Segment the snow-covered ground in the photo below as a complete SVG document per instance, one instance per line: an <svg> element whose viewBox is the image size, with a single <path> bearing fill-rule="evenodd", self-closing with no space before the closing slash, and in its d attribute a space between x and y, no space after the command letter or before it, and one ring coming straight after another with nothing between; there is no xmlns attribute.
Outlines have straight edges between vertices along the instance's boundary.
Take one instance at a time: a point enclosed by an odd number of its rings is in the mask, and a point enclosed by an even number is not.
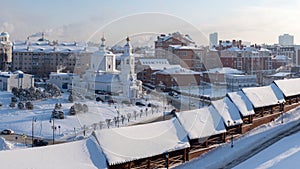
<svg viewBox="0 0 300 169"><path fill-rule="evenodd" d="M19 149L25 148L28 147L24 144L20 143L14 143L6 140L2 137L0 137L0 151L6 150Z"/></svg>
<svg viewBox="0 0 300 169"><path fill-rule="evenodd" d="M227 164L238 158L247 154L255 149L259 148L262 144L269 141L270 139L275 138L279 135L287 132L293 128L299 123L300 115L300 108L296 108L284 114L284 124L281 123L281 117L277 119L273 122L263 125L249 132L240 138L234 140L234 146L232 149L230 143L225 143L205 154L189 162L184 164L175 168L182 169L189 169L212 168L223 168ZM255 167L255 164L264 164L271 165L271 163L277 162L285 157L289 156L292 157L287 160L283 164L289 163L289 168L297 168L297 157L299 157L298 148L299 143L293 144L293 140L298 138L299 141L300 134L298 134L291 137L290 146L286 145L285 147L279 145L284 144L289 144L289 137L283 140L277 144L273 145L278 149L273 153L269 150L265 150L271 154L275 155L268 157L266 153L265 160L256 161L254 160L260 158L260 156L255 156L253 160L246 163L253 165L249 166L242 164L240 168L251 168ZM280 168L281 163L277 163ZM272 159L273 157L274 161L268 161Z"/></svg>
<svg viewBox="0 0 300 169"><path fill-rule="evenodd" d="M110 104L87 100L79 101L80 103L88 105L89 111L86 113L79 113L74 116L69 115L69 109L75 103L70 103L68 100L68 93L63 93L62 97L33 102L34 106L34 110L19 110L17 106L13 108L9 107L11 100L12 94L7 92L0 92L0 101L4 104L0 109L0 131L4 129L11 129L15 131L15 133L22 134L31 135L32 131L32 123L34 126L34 136L46 138L52 138L53 134L52 127L53 123L49 122L55 103L62 103L62 108L61 110L65 112L65 119L55 119L54 123L57 128L55 132L55 139L63 140L67 140L75 136L82 135L84 126L91 130L96 126L96 130L100 128L100 122L103 122L102 128L107 127L105 120L108 119L112 119L118 116L117 109L120 114L127 116L129 112L131 115L130 122L127 120L124 121L124 125L135 123L137 123L159 117L163 115L163 108L162 104L159 100L151 102L159 105L159 108L142 107L134 106L128 106L120 104L111 105ZM135 119L133 111L138 113L137 117ZM167 105L167 111L173 108ZM112 123L110 127L112 127L116 124ZM142 109L142 116L139 115ZM33 118L37 118L34 123ZM122 126L121 121L119 126Z"/></svg>
<svg viewBox="0 0 300 169"><path fill-rule="evenodd" d="M271 146L262 151L256 155L252 157L246 161L235 167L233 168L238 169L250 168L265 169L270 168L274 169L293 168L298 168L299 164L300 154L300 143L299 141L300 137L300 133L295 134L282 139Z"/></svg>

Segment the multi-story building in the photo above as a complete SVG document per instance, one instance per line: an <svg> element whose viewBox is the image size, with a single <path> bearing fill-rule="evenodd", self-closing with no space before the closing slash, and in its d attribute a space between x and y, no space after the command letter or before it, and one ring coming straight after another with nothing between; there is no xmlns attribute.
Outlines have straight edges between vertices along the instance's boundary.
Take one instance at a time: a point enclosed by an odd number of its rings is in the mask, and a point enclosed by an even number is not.
<svg viewBox="0 0 300 169"><path fill-rule="evenodd" d="M209 35L209 44L210 48L212 48L217 45L218 45L218 33L216 32L212 33Z"/></svg>
<svg viewBox="0 0 300 169"><path fill-rule="evenodd" d="M278 38L278 41L279 45L286 46L290 46L294 45L294 36L287 34L283 34L282 36L281 34Z"/></svg>
<svg viewBox="0 0 300 169"><path fill-rule="evenodd" d="M172 67L174 68L165 69L158 71L152 74L153 78L153 82L152 82L155 86L172 87L185 86L189 86L193 83L195 85L200 85L200 80L201 74L200 72L196 72L191 70L180 67Z"/></svg>
<svg viewBox="0 0 300 169"><path fill-rule="evenodd" d="M136 65L137 79L142 81L144 83L151 83L155 80L152 79L152 75L154 72L166 69L173 68L178 67L176 68L181 68L181 66L179 65L170 65L167 59L162 59L144 58L140 58L142 59L138 59L138 61Z"/></svg>
<svg viewBox="0 0 300 169"><path fill-rule="evenodd" d="M282 55L288 57L292 62L294 64L299 65L297 64L300 60L296 57L297 50L296 52L296 47L294 46L289 46L273 45L267 45L264 47L271 51L271 54L276 56L277 55Z"/></svg>
<svg viewBox="0 0 300 169"><path fill-rule="evenodd" d="M241 89L242 88L249 87L253 87L258 86L257 82L257 78L256 75L249 75L231 74L225 74L225 78L227 86L227 87L229 90L230 91L237 91Z"/></svg>
<svg viewBox="0 0 300 169"><path fill-rule="evenodd" d="M230 67L244 72L249 75L256 75L257 77L257 83L260 85L264 84L263 83L263 76L266 75L270 74L275 70L272 66L272 54L270 50L263 48L260 46L256 45L248 46L242 45L242 41L235 41L235 40L231 42L229 41L220 41L220 45L215 48L219 51L220 55L220 59L224 67Z"/></svg>
<svg viewBox="0 0 300 169"><path fill-rule="evenodd" d="M88 48L86 43L80 42L63 42L51 41L47 40L43 37L36 41L31 40L27 39L26 41L16 42L13 43L12 64L12 70L21 70L26 73L29 73L41 78L45 77L49 77L51 72L55 72L59 69L65 72L72 72L80 74L89 67L90 60L90 56L95 49L93 48Z"/></svg>
<svg viewBox="0 0 300 169"><path fill-rule="evenodd" d="M3 71L7 71L11 68L10 67L12 60L12 44L9 40L9 34L6 32L2 32L0 35L0 70Z"/></svg>
<svg viewBox="0 0 300 169"><path fill-rule="evenodd" d="M178 32L176 32L168 35L160 34L162 35L158 36L156 41L155 42L155 57L157 58L161 58L168 59L169 63L174 65L177 64L181 65L182 67L187 68L193 70L199 71L203 69L202 61L204 56L204 49L200 47L198 47L189 35L183 35Z"/></svg>

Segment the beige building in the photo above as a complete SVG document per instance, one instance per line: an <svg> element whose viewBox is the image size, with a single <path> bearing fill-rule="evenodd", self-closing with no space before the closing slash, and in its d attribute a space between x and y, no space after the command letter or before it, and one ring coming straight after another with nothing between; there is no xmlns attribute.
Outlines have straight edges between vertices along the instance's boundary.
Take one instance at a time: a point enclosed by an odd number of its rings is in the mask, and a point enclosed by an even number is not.
<svg viewBox="0 0 300 169"><path fill-rule="evenodd" d="M86 43L82 42L63 42L51 41L47 40L42 37L36 41L31 40L27 39L26 41L16 42L13 43L12 66L12 70L22 70L23 72L32 74L40 78L49 77L51 72L55 72L59 69L63 72L70 72L80 74L86 70L89 66L91 54L97 49L88 47Z"/></svg>

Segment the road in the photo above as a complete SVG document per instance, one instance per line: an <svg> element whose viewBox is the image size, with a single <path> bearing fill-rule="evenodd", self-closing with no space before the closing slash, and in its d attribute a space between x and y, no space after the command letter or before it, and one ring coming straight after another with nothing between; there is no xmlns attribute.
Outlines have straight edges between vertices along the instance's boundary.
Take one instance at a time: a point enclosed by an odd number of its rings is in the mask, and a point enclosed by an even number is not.
<svg viewBox="0 0 300 169"><path fill-rule="evenodd" d="M30 136L28 136L20 134L16 134L6 135L0 134L0 136L4 138L5 140L18 143L26 144L27 146L31 146L32 144L32 137ZM53 140L51 139L42 139L48 142L50 146L52 143L53 145ZM64 143L63 142L63 141L55 141L54 144ZM34 139L41 138L39 137L34 137Z"/></svg>
<svg viewBox="0 0 300 169"><path fill-rule="evenodd" d="M257 146L252 149L252 150L245 154L232 160L230 163L224 164L224 167L221 167L225 169L230 169L236 166L246 160L250 158L263 150L267 148L278 141L285 137L289 136L298 132L300 132L300 121L298 124L292 127L291 128L280 133L279 135L272 137L266 141L264 143Z"/></svg>

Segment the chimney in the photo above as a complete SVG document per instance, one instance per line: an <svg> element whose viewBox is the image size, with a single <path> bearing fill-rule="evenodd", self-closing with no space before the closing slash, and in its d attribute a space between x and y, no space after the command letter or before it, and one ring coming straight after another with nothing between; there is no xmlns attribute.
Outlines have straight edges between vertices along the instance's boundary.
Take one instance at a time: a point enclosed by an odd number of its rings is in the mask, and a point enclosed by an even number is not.
<svg viewBox="0 0 300 169"><path fill-rule="evenodd" d="M232 46L235 47L237 46L236 41L237 40L233 40L232 42Z"/></svg>

